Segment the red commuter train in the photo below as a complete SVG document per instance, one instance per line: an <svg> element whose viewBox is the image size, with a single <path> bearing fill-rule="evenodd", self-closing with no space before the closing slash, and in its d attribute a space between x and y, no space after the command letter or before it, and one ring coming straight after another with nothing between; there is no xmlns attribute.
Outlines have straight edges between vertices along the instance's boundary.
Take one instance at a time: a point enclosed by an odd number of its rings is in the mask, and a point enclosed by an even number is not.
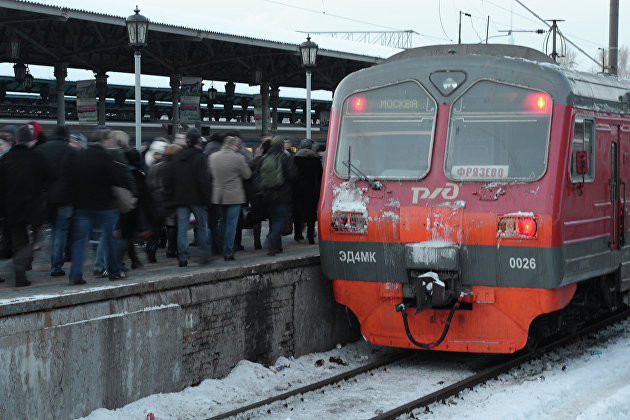
<svg viewBox="0 0 630 420"><path fill-rule="evenodd" d="M453 45L416 48L397 54L384 63L347 76L337 87L333 101L319 210L320 255L323 272L333 283L335 298L357 315L364 338L377 345L465 352L512 353L542 337L601 313L627 304L630 287L630 247L625 238L629 227L627 183L630 179L630 82L607 76L564 70L543 54L530 48L502 45Z"/></svg>

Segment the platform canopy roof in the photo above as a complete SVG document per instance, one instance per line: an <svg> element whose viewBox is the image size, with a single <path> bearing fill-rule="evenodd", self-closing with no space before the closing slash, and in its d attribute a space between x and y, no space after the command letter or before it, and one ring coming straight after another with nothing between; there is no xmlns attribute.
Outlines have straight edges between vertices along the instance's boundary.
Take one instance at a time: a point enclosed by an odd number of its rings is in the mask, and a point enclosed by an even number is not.
<svg viewBox="0 0 630 420"><path fill-rule="evenodd" d="M134 73L133 51L128 45L128 37L124 17L16 0L0 0L0 62L11 62L11 40L20 40L20 60L26 64L51 66L57 63L65 63L68 67L91 70L96 73L111 72ZM257 85L264 82L277 86L305 87L305 74L298 52L298 43L271 40L171 25L151 21L149 27L148 44L142 51L142 73L163 76L179 75L198 77L208 80L222 80ZM333 90L344 76L354 71L381 62L384 58L360 53L352 53L323 48L320 44L317 66L313 72L312 89Z"/></svg>

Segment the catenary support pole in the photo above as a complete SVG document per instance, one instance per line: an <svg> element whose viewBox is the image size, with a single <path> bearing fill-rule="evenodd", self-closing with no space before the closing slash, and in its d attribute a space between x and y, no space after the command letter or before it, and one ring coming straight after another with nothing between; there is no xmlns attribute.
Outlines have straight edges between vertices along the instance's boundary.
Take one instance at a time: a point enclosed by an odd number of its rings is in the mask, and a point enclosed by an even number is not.
<svg viewBox="0 0 630 420"><path fill-rule="evenodd" d="M619 13L619 0L610 0L609 34L609 51L608 56L609 74L618 75L618 35Z"/></svg>

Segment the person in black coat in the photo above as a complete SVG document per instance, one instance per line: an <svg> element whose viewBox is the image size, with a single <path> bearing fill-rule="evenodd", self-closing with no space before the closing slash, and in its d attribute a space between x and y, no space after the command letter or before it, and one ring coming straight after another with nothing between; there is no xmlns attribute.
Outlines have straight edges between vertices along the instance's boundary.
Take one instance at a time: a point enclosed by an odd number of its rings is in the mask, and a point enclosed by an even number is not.
<svg viewBox="0 0 630 420"><path fill-rule="evenodd" d="M142 158L140 153L136 149L130 148L125 150L125 155L129 163L129 168L132 174L138 192L137 199L138 199L137 206L129 212L121 215L119 224L121 231L121 237L122 243L119 249L121 262L123 267L125 254L127 254L131 260L131 269L141 268L142 264L138 257L135 248L135 239L136 235L143 240L149 239L157 218L154 202L147 186L145 173L142 170Z"/></svg>
<svg viewBox="0 0 630 420"><path fill-rule="evenodd" d="M268 209L268 213L270 220L270 232L267 240L268 250L268 255L273 256L282 251L282 245L281 238L283 229L285 225L289 220L290 214L290 207L292 203L292 184L297 176L297 172L294 165L293 160L288 153L284 149L284 136L275 136L271 142L271 146L268 152L260 161L257 172L260 177L261 190ZM265 176L264 171L265 163L268 159L277 160L281 162L282 177L283 181L281 185L266 189L264 180Z"/></svg>
<svg viewBox="0 0 630 420"><path fill-rule="evenodd" d="M107 254L106 261L109 280L118 280L125 277L121 270L114 231L119 218L119 214L112 187L116 186L128 189L132 188L130 182L123 171L119 171L119 166L107 149L116 144L116 139L111 136L111 130L104 128L98 128L94 133L92 138L93 142L88 144L87 148L78 152L70 166L75 213L73 223L72 263L70 271L70 284L85 284L83 277L83 271L85 243L93 227L102 226L102 239L105 243Z"/></svg>
<svg viewBox="0 0 630 420"><path fill-rule="evenodd" d="M303 239L302 228L304 222L307 226L307 236L309 244L315 244L314 239L315 223L317 219L317 213L322 175L322 166L320 158L313 147L313 142L309 139L303 139L300 144L300 148L294 156L294 163L297 169L298 175L293 186L293 201L294 239L298 242Z"/></svg>
<svg viewBox="0 0 630 420"><path fill-rule="evenodd" d="M17 127L12 125L8 125L0 129L0 159L8 152L15 143ZM0 222L1 226L0 239L0 258L8 259L12 257L10 235L10 231L2 216L2 212L0 210ZM0 279L0 283L4 280Z"/></svg>
<svg viewBox="0 0 630 420"><path fill-rule="evenodd" d="M47 177L46 166L40 155L32 149L36 142L33 138L28 126L20 126L16 134L16 143L0 160L0 211L5 218L11 238L16 287L27 286L31 284L26 277L26 271L30 269L33 261L33 249L29 233L29 228L37 230L44 220L44 202L42 198Z"/></svg>
<svg viewBox="0 0 630 420"><path fill-rule="evenodd" d="M211 204L212 183L207 164L207 159L203 152L203 146L199 130L192 128L186 134L187 147L173 156L172 161L168 167L165 182L165 189L168 197L167 202L176 209L178 237L177 238L179 267L185 267L188 263L188 250L187 233L189 225L190 212L194 213L195 221L198 232L199 249L202 263L208 263L210 255L209 247L210 241L210 235L208 227L208 214L207 210Z"/></svg>
<svg viewBox="0 0 630 420"><path fill-rule="evenodd" d="M77 152L68 142L68 130L62 126L56 128L55 137L36 147L36 150L46 162L49 177L46 187L46 199L47 205L46 212L52 228L51 276L62 276L66 273L62 270L69 228L73 212L69 172L69 166Z"/></svg>
<svg viewBox="0 0 630 420"><path fill-rule="evenodd" d="M271 138L269 135L268 137L257 150L258 153L250 163L250 167L253 173L250 184L251 188L250 198L251 208L248 217L252 225L253 236L254 240L254 250L262 249L261 237L262 221L267 220L267 209L260 183L260 174L259 172L260 162L270 149L271 143Z"/></svg>

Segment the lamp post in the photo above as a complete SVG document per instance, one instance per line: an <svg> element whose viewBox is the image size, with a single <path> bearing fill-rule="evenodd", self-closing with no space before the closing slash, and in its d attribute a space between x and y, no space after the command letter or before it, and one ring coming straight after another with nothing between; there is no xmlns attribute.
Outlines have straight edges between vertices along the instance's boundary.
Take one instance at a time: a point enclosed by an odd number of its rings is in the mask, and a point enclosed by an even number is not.
<svg viewBox="0 0 630 420"><path fill-rule="evenodd" d="M136 147L139 153L141 150L141 84L140 80L141 56L141 49L147 45L146 40L149 22L147 18L139 14L138 6L136 5L135 14L130 16L126 19L126 23L129 39L129 45L134 49L135 67L135 113L136 135Z"/></svg>
<svg viewBox="0 0 630 420"><path fill-rule="evenodd" d="M306 41L300 44L299 48L302 64L306 70L306 90L307 90L305 115L306 121L306 136L309 140L311 137L311 72L314 67L315 69L318 48L317 44L311 41L310 35L308 35Z"/></svg>

